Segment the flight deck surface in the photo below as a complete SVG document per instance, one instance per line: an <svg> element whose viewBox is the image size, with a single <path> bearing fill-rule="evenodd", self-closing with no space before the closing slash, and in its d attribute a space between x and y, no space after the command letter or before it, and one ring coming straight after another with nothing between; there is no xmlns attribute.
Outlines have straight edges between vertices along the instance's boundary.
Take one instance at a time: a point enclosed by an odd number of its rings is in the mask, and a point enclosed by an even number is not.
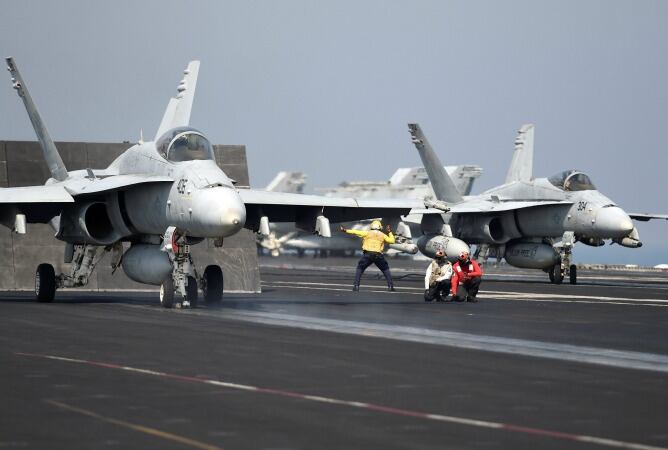
<svg viewBox="0 0 668 450"><path fill-rule="evenodd" d="M422 298L424 262L390 261L399 292L389 293L373 268L366 272L360 293L349 291L356 259L261 258L263 294L226 293L222 307L172 311L160 308L156 293L113 293L59 292L53 304L37 304L28 293L3 293L0 297L0 412L0 448L243 448L266 449L393 448L530 448L668 448L668 273L580 272L578 285L550 285L542 272L486 269L478 303L425 303Z"/></svg>

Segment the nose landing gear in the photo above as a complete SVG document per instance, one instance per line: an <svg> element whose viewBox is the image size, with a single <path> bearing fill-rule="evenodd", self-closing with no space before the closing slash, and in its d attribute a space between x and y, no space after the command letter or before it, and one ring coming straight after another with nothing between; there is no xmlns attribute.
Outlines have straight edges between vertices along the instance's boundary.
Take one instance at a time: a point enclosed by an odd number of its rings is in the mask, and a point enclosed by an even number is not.
<svg viewBox="0 0 668 450"><path fill-rule="evenodd" d="M191 257L190 250L185 234L179 233L175 227L169 227L164 235L162 250L168 253L173 268L172 272L161 285L160 296L161 304L167 308L177 308L196 307L198 303L198 283L202 290L205 300L209 304L221 302L223 295L223 271L218 265L210 265L205 268L202 278L200 278Z"/></svg>
<svg viewBox="0 0 668 450"><path fill-rule="evenodd" d="M572 252L575 242L575 236L573 232L565 232L561 241L553 244L553 248L559 253L559 261L550 269L548 273L550 281L555 284L561 284L566 276L568 277L570 284L577 284L577 268L575 264L571 264Z"/></svg>

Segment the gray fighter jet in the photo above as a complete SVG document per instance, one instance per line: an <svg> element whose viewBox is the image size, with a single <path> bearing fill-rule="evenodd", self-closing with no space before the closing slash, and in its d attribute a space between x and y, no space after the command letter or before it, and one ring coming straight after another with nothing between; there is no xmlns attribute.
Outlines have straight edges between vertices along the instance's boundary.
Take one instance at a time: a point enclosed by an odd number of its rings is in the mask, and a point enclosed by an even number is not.
<svg viewBox="0 0 668 450"><path fill-rule="evenodd" d="M430 201L434 200L434 194L425 171L424 167L398 168L388 181L349 181L340 183L338 187L322 188L315 188L316 192L329 197L350 197L370 199L409 198ZM279 256L281 249L295 249L301 257L307 249L326 254L330 252L352 254L360 247L359 238L348 234L338 233L329 238L323 238L317 235L297 231L289 223L278 226L272 223L270 235L258 235L258 244L264 249L269 250L272 256ZM414 236L420 236L420 222L423 214L404 216L401 221L389 221L395 231L396 243L388 245L389 249L404 253L413 254L418 253L418 248L412 241ZM470 193L474 182L482 173L482 167L471 165L445 166L446 173L455 181L455 187L463 195ZM279 172L266 188L266 190L285 192L303 192L306 176L299 172ZM470 249L464 242L451 238L446 246L452 261L456 261L458 252ZM345 224L346 228L369 230L370 221ZM431 210L431 214L438 214L439 210Z"/></svg>
<svg viewBox="0 0 668 450"><path fill-rule="evenodd" d="M170 99L154 140L131 146L104 170L90 169L68 172L35 106L13 59L6 58L14 88L23 102L36 133L52 176L45 185L0 189L0 222L19 233L26 233L26 223L51 223L57 238L65 242L65 263L71 263L71 272L56 275L52 264L40 264L36 270L35 287L37 299L44 302L53 301L56 288L86 286L102 251L113 251L112 266L121 266L130 279L147 284L160 285L160 301L164 307L193 305L197 300L199 284L206 300L212 302L221 301L223 292L223 275L220 266L208 266L198 274L188 246L212 237L220 247L224 238L233 235L244 227L257 231L268 220L296 222L299 227L326 236L331 235L329 221L348 221L384 216L398 216L410 211L409 201L396 202L331 198L242 189L238 189L215 162L211 144L203 134L188 126L199 68L199 61L190 62L177 89L177 95ZM131 244L125 251L123 242Z"/></svg>
<svg viewBox="0 0 668 450"><path fill-rule="evenodd" d="M431 181L437 198L445 204L443 216L425 215L422 224L428 234L418 245L424 254L451 235L473 244L478 244L477 253L485 260L492 250L500 260L503 256L508 263L516 267L541 269L548 272L551 282L560 284L566 276L573 285L577 279L576 266L571 263L572 249L577 241L592 246L600 246L609 240L626 247L636 248L642 245L638 232L631 219L647 221L653 218L668 219L667 215L629 214L596 189L589 177L585 173L575 170L568 170L547 178L534 178L532 173L533 157L534 125L521 126L517 137L512 161L504 184L476 196L464 197L459 194L418 124L408 124L409 131Z"/></svg>

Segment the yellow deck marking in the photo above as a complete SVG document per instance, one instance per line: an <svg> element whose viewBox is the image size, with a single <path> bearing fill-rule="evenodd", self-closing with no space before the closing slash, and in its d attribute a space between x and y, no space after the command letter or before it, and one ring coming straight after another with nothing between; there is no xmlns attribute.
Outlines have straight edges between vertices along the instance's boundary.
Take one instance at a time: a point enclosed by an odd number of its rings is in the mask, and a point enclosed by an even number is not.
<svg viewBox="0 0 668 450"><path fill-rule="evenodd" d="M196 448L204 450L222 450L222 448L171 433L121 420L103 416L94 412L66 404L53 400L45 400L45 402L60 408L90 417L112 424L150 435Z"/></svg>

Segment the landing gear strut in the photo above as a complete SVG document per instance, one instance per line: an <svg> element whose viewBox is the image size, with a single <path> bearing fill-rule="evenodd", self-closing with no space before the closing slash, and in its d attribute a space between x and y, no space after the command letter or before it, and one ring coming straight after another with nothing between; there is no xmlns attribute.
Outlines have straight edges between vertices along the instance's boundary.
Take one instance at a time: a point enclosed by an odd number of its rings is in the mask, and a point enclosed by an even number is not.
<svg viewBox="0 0 668 450"><path fill-rule="evenodd" d="M572 252L575 242L575 237L573 232L565 232L562 238L562 240L553 244L553 248L559 253L559 260L551 269L548 273L551 282L557 284L561 284L566 276L567 278L568 276L570 284L577 284L577 265L571 264Z"/></svg>
<svg viewBox="0 0 668 450"><path fill-rule="evenodd" d="M55 271L52 265L47 263L40 264L37 268L35 276L35 289L36 297L39 302L52 302L55 296L56 289L66 287L79 287L86 286L100 258L95 258L102 247L88 244L70 244L68 243L65 250L65 263L71 264L69 273L62 273L56 276ZM122 244L118 243L104 248L105 253L113 249L116 253L120 247L122 251Z"/></svg>
<svg viewBox="0 0 668 450"><path fill-rule="evenodd" d="M185 234L180 234L173 225L167 229L163 238L162 250L167 253L172 264L173 269L171 274L163 281L160 291L160 301L164 308L197 306L197 284L196 280L197 276L190 254L190 247L187 243Z"/></svg>

